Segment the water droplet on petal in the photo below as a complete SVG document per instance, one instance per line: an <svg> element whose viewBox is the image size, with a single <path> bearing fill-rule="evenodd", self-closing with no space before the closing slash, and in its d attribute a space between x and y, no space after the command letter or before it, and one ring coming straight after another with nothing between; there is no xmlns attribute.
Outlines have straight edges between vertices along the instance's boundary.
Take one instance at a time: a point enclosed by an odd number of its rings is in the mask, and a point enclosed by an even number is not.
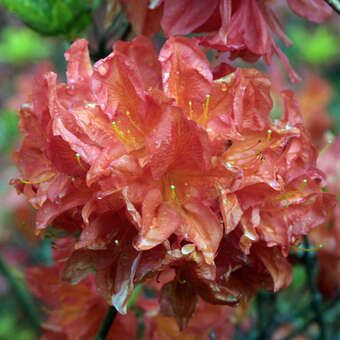
<svg viewBox="0 0 340 340"><path fill-rule="evenodd" d="M192 253L195 249L195 245L191 243L184 245L181 250L182 254L185 255Z"/></svg>

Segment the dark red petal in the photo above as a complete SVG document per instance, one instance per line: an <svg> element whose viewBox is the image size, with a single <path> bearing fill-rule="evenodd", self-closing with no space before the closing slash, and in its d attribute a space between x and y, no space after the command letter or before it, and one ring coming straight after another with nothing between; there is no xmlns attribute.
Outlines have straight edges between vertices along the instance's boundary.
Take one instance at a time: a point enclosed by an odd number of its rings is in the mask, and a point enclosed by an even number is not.
<svg viewBox="0 0 340 340"><path fill-rule="evenodd" d="M308 20L313 21L317 23L321 23L327 20L331 17L332 13L332 8L323 0L287 0L289 7L299 16L307 18Z"/></svg>
<svg viewBox="0 0 340 340"><path fill-rule="evenodd" d="M205 23L214 12L218 4L218 0L195 0L195 4L190 0L164 0L164 13L161 22L162 28L166 36L185 35L190 33Z"/></svg>
<svg viewBox="0 0 340 340"><path fill-rule="evenodd" d="M178 324L180 331L183 331L186 327L189 321L192 317L196 309L198 303L198 299L196 294L191 284L185 281L181 282L175 280L165 284L162 288L160 298L160 307L161 313L165 316L174 316Z"/></svg>

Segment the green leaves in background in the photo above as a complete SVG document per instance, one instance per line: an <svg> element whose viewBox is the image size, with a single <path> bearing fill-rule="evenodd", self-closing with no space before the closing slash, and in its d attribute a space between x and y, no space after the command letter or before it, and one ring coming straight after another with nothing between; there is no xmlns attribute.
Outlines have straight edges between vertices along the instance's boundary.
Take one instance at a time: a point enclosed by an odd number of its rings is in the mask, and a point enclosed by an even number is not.
<svg viewBox="0 0 340 340"><path fill-rule="evenodd" d="M17 137L19 133L18 128L18 116L15 112L7 110L1 110L0 113L0 152L2 152L6 151L11 148L13 143Z"/></svg>
<svg viewBox="0 0 340 340"><path fill-rule="evenodd" d="M15 340L33 340L37 338L35 334L30 329L22 328L18 330L18 323L23 321L21 320L16 320L11 313L5 313L0 315L0 339Z"/></svg>
<svg viewBox="0 0 340 340"><path fill-rule="evenodd" d="M45 58L49 57L51 54L52 46L52 42L46 39L42 39L39 35L35 33L31 30L21 27L7 27L1 31L0 46L0 62L15 64L20 64Z"/></svg>
<svg viewBox="0 0 340 340"><path fill-rule="evenodd" d="M63 34L70 38L74 37L82 31L90 22L92 9L97 5L97 1L91 0L0 0L0 4L4 5L7 9L31 28L42 34L49 35L58 35Z"/></svg>
<svg viewBox="0 0 340 340"><path fill-rule="evenodd" d="M311 64L316 65L321 65L333 63L339 52L338 47L340 42L338 37L332 31L327 28L323 26L318 26L312 33L307 27L299 26L292 25L288 30L288 35L291 39L294 45L293 46L301 56L301 59Z"/></svg>

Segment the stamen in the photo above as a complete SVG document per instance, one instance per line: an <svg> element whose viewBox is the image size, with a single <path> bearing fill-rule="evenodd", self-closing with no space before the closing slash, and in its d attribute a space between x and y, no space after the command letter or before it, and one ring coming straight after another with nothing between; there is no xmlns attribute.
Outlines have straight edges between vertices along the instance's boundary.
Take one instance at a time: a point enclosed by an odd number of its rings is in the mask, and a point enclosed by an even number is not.
<svg viewBox="0 0 340 340"><path fill-rule="evenodd" d="M308 252L314 252L319 250L324 247L323 246L321 243L320 245L314 248L306 248L302 247L292 246L290 247L296 250L302 250Z"/></svg>
<svg viewBox="0 0 340 340"><path fill-rule="evenodd" d="M304 179L302 184L298 187L297 192L298 192L302 191L305 187L307 185L308 181L307 179Z"/></svg>
<svg viewBox="0 0 340 340"><path fill-rule="evenodd" d="M267 136L266 140L264 144L259 151L254 154L249 155L244 157L238 158L229 159L228 161L234 162L236 161L240 161L252 158L255 156L257 157L262 156L263 151L268 147L272 135L272 131L273 130L269 129L267 131ZM260 139L257 143L250 147L249 147L241 152L244 152L248 151L250 150L261 142L261 140ZM263 161L266 159L263 157L259 158Z"/></svg>
<svg viewBox="0 0 340 340"><path fill-rule="evenodd" d="M264 145L259 153L261 153L266 149L269 144L272 134L272 130L270 129L268 129L267 132L267 137Z"/></svg>
<svg viewBox="0 0 340 340"><path fill-rule="evenodd" d="M203 105L203 113L201 117L199 118L198 123L202 125L205 125L207 122L208 118L209 106L210 100L210 96L208 93L206 96L206 100L204 104Z"/></svg>
<svg viewBox="0 0 340 340"><path fill-rule="evenodd" d="M82 169L86 171L87 169L83 166L81 161L81 157L79 153L76 153L76 156L77 162L81 168Z"/></svg>
<svg viewBox="0 0 340 340"><path fill-rule="evenodd" d="M321 156L326 150L327 152L327 150L333 142L333 140L328 140L328 142L324 148L319 152L319 156Z"/></svg>
<svg viewBox="0 0 340 340"><path fill-rule="evenodd" d="M113 128L116 133L118 138L125 144L130 144L130 140L124 136L124 134L122 130L118 128L117 124L114 120L112 123Z"/></svg>
<svg viewBox="0 0 340 340"><path fill-rule="evenodd" d="M142 134L144 134L143 130L139 127L133 119L132 119L130 111L126 111L126 114L130 122L136 130L140 132Z"/></svg>
<svg viewBox="0 0 340 340"><path fill-rule="evenodd" d="M206 101L204 106L203 119L204 117L204 122L205 124L208 119L208 113L210 100L210 96L208 93L206 96Z"/></svg>
<svg viewBox="0 0 340 340"><path fill-rule="evenodd" d="M27 184L39 184L47 181L52 178L57 174L55 173L53 173L39 180L28 181L28 180L21 179L21 182Z"/></svg>
<svg viewBox="0 0 340 340"><path fill-rule="evenodd" d="M306 179L304 179L301 185L295 190L290 191L280 195L280 197L271 201L272 203L276 202L283 201L290 198L292 195L297 194L303 191L306 186L308 182L308 180ZM290 205L289 203L285 206L287 207Z"/></svg>
<svg viewBox="0 0 340 340"><path fill-rule="evenodd" d="M177 201L177 197L176 192L175 185L170 185L171 192L171 196L174 201Z"/></svg>
<svg viewBox="0 0 340 340"><path fill-rule="evenodd" d="M193 119L193 114L192 101L191 100L188 102L189 106L189 115L190 119Z"/></svg>

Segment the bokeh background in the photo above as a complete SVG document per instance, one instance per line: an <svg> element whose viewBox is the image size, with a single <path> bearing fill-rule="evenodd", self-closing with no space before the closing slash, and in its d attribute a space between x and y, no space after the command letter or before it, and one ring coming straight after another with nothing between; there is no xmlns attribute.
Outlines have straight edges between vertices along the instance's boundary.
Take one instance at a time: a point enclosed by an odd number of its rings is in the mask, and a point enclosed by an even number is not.
<svg viewBox="0 0 340 340"><path fill-rule="evenodd" d="M35 323L38 314L49 314L37 301L33 300L36 310L29 310L30 302L33 298L27 293L24 274L25 268L33 265L51 263L50 249L53 241L53 234L43 240L37 239L34 235L33 228L34 212L22 198L16 195L15 190L9 186L9 179L16 176L16 169L11 160L11 154L17 147L20 142L17 112L20 106L29 100L33 79L42 72L54 70L62 80L66 67L63 55L71 40L77 37L84 36L95 41L95 13L83 18L80 25L67 34L61 33L53 37L37 33L12 15L0 5L0 203L0 249L1 253L0 274L0 339L27 340L38 339ZM281 21L288 36L293 41L293 46L283 49L288 56L295 70L303 77L303 81L295 85L290 85L276 60L270 67L260 63L255 66L271 74L273 81L273 97L275 102L276 93L282 88L291 87L296 91L301 102L304 116L307 124L315 135L315 142L320 149L325 141L323 131L328 130L328 135L338 135L340 131L340 60L340 20L335 13L329 22L321 25L316 25L294 15L283 6L280 10ZM306 279L304 269L297 264L294 268L294 283L286 290L280 293L273 307L273 298L270 293L262 292L264 316L271 317L271 309L275 308L276 313L274 322L287 322L286 330L279 330L282 334L288 330L291 324L297 325L305 323L304 317L293 312L306 305L310 298L309 293L304 290ZM335 306L326 318L334 327L334 334L338 334L340 340L340 303L335 302ZM163 39L159 34L156 42L160 45ZM283 320L287 313L292 315L290 320ZM250 316L256 312L254 305L250 310ZM276 339L282 339L278 332ZM119 25L126 24L123 19Z"/></svg>

